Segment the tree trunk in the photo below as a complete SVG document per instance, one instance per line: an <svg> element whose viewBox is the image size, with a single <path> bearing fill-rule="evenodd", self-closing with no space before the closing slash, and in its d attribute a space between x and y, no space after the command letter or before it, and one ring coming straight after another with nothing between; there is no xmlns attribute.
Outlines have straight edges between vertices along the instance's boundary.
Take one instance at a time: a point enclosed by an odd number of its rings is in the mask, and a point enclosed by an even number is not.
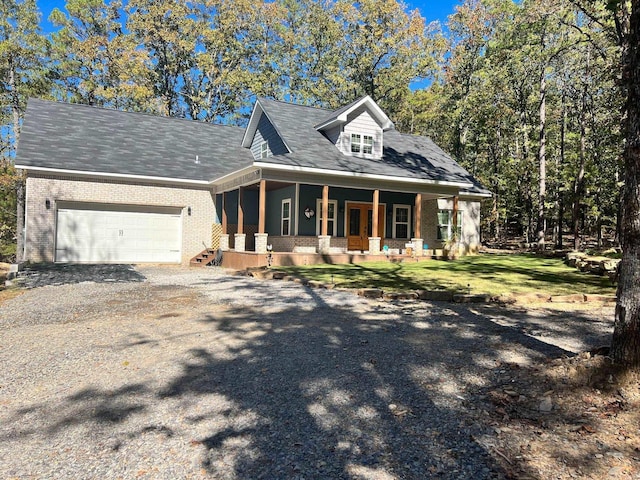
<svg viewBox="0 0 640 480"><path fill-rule="evenodd" d="M16 206L16 262L23 262L24 252L24 240L25 198L24 193L25 179L23 174L18 175ZM9 80L12 116L13 124L13 151L16 152L20 135L20 119L21 115L20 106L20 100L16 83L16 74L13 62L10 61L9 76Z"/></svg>
<svg viewBox="0 0 640 480"><path fill-rule="evenodd" d="M580 209L584 187L586 147L586 104L584 95L580 115L580 141L579 162L579 166L574 185L573 221L574 246L573 246L574 250L580 250L580 235L581 231L580 224L581 214Z"/></svg>
<svg viewBox="0 0 640 480"><path fill-rule="evenodd" d="M16 240L17 244L16 251L16 263L19 263L25 260L24 255L24 248L25 242L24 233L25 211L25 181L24 174L20 174L18 179L16 205L17 205L16 232Z"/></svg>
<svg viewBox="0 0 640 480"><path fill-rule="evenodd" d="M546 189L546 85L545 68L543 67L541 71L539 93L540 97L539 112L539 150L538 154L539 166L539 198L537 228L537 237L538 249L543 250L545 246L545 238L546 224L545 211Z"/></svg>
<svg viewBox="0 0 640 480"><path fill-rule="evenodd" d="M555 244L557 249L563 249L563 229L564 209L563 186L561 173L561 169L565 162L566 134L567 115L566 100L564 93L562 94L562 117L560 133L560 154L556 161L556 188L557 222L556 227L557 231Z"/></svg>
<svg viewBox="0 0 640 480"><path fill-rule="evenodd" d="M611 356L615 362L636 369L640 369L640 47L640 0L634 0L628 4L622 1L618 7L621 23L627 32L622 39L622 82L626 90L626 117L625 121L626 141L624 154L625 174L625 183L623 197L622 239L623 254L617 294L618 298L615 313L614 331L611 346Z"/></svg>

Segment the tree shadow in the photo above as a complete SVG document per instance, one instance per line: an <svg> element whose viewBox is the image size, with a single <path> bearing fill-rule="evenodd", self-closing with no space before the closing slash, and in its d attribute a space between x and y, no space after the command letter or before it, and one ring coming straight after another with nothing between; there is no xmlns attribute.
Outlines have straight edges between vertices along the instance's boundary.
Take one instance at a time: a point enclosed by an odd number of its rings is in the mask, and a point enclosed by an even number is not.
<svg viewBox="0 0 640 480"><path fill-rule="evenodd" d="M235 289L235 303L228 312L212 306L206 313L195 316L198 334L209 330L209 340L170 360L180 373L165 376L155 387L134 382L116 391L91 389L67 396L59 413L51 412L48 431L53 436L74 423L120 424L135 416L142 416L140 431L161 429L152 416L144 417L158 403L182 404L187 423L203 433L194 440L201 446L201 465L212 478L394 478L413 479L508 478L510 473L499 465L491 441L492 432L470 412L474 404L471 397L489 382L509 351L517 351L526 362L573 353L539 339L526 331L526 312L516 313L513 323L497 321L491 313L460 305L440 304L374 304L342 292L322 292L292 284L284 290L254 279L217 277L208 284L220 291ZM142 348L149 342L135 337L121 348ZM164 333L165 338L178 339L180 331ZM32 412L16 412L15 422ZM200 401L198 409L188 406L196 400ZM162 435L175 435L170 427Z"/></svg>

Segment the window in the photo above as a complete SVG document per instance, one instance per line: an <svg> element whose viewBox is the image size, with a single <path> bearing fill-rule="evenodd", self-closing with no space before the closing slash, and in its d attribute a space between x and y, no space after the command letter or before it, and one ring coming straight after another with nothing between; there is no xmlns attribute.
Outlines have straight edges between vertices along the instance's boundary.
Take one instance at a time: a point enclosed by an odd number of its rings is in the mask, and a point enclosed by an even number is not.
<svg viewBox="0 0 640 480"><path fill-rule="evenodd" d="M452 238L453 220L453 210L438 210L438 222L437 239L440 240L446 241ZM458 240L461 240L462 230L462 220L463 216L461 211L457 211L457 231L456 231Z"/></svg>
<svg viewBox="0 0 640 480"><path fill-rule="evenodd" d="M337 236L337 217L336 219L337 211L337 200L328 200L328 225L327 234L333 236ZM317 198L316 207L316 220L316 230L320 235L322 231L322 200Z"/></svg>
<svg viewBox="0 0 640 480"><path fill-rule="evenodd" d="M372 154L373 144L373 136L363 135L363 138L362 153L367 154Z"/></svg>
<svg viewBox="0 0 640 480"><path fill-rule="evenodd" d="M359 134L351 134L351 152L354 153L360 153L361 149L361 135Z"/></svg>
<svg viewBox="0 0 640 480"><path fill-rule="evenodd" d="M289 236L291 229L291 198L282 200L281 219L281 236Z"/></svg>
<svg viewBox="0 0 640 480"><path fill-rule="evenodd" d="M351 152L354 153L372 154L373 150L373 136L369 135L351 134Z"/></svg>
<svg viewBox="0 0 640 480"><path fill-rule="evenodd" d="M411 207L407 205L394 205L393 210L393 238L406 239L410 238L410 229Z"/></svg>
<svg viewBox="0 0 640 480"><path fill-rule="evenodd" d="M264 141L260 144L260 158L264 158L263 159L268 157L269 150L268 147L268 142Z"/></svg>

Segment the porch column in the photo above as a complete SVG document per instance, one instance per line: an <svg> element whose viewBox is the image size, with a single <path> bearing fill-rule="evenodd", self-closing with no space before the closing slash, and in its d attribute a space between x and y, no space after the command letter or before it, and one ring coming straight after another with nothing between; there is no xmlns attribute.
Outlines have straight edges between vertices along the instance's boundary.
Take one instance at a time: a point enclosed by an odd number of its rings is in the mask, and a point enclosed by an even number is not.
<svg viewBox="0 0 640 480"><path fill-rule="evenodd" d="M414 232L415 238L411 239L413 246L415 256L423 256L423 245L424 241L422 237L421 230L421 218L422 196L419 192L415 197L414 216Z"/></svg>
<svg viewBox="0 0 640 480"><path fill-rule="evenodd" d="M254 234L255 238L255 251L258 253L267 253L267 238L268 236L265 232L266 208L266 180L261 180L259 184L259 212L258 233Z"/></svg>
<svg viewBox="0 0 640 480"><path fill-rule="evenodd" d="M373 193L373 200L372 223L372 237L369 238L369 253L372 255L380 255L380 241L378 220L379 200L379 191L377 188Z"/></svg>
<svg viewBox="0 0 640 480"><path fill-rule="evenodd" d="M455 239L454 250L457 255L459 253L460 243L461 239L456 237L458 224L458 220L457 218L459 207L458 203L459 199L458 196L453 196L453 208L452 215L453 215L452 222L452 235Z"/></svg>
<svg viewBox="0 0 640 480"><path fill-rule="evenodd" d="M221 220L222 224L222 234L220 238L220 244L219 248L224 251L229 250L229 239L228 228L227 205L227 192L222 193L222 216Z"/></svg>
<svg viewBox="0 0 640 480"><path fill-rule="evenodd" d="M322 219L321 232L322 236L328 236L328 198L329 186L325 185L322 192Z"/></svg>
<svg viewBox="0 0 640 480"><path fill-rule="evenodd" d="M235 250L239 252L244 252L246 243L246 236L243 229L244 218L243 199L243 188L239 186L238 193L238 207L237 232L235 235Z"/></svg>
<svg viewBox="0 0 640 480"><path fill-rule="evenodd" d="M318 246L319 253L328 254L330 249L330 235L328 235L328 208L329 186L324 184L322 194L322 210L321 233L318 238L319 245Z"/></svg>

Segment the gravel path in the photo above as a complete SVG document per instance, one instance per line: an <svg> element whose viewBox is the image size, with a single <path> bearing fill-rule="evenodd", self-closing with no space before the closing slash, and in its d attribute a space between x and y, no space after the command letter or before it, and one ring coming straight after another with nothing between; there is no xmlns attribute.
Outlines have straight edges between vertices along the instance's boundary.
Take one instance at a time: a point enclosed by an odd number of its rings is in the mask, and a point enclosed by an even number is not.
<svg viewBox="0 0 640 480"><path fill-rule="evenodd" d="M101 273L86 267L70 275L32 274L32 285L59 283L31 289L0 306L0 478L298 479L484 479L505 477L493 461L493 430L477 423L478 392L505 362L526 363L603 344L612 323L612 308L579 311L506 309L423 302L381 302L362 299L348 292L309 289L294 283L229 276L221 270L148 267L112 273L119 280L100 283Z"/></svg>

